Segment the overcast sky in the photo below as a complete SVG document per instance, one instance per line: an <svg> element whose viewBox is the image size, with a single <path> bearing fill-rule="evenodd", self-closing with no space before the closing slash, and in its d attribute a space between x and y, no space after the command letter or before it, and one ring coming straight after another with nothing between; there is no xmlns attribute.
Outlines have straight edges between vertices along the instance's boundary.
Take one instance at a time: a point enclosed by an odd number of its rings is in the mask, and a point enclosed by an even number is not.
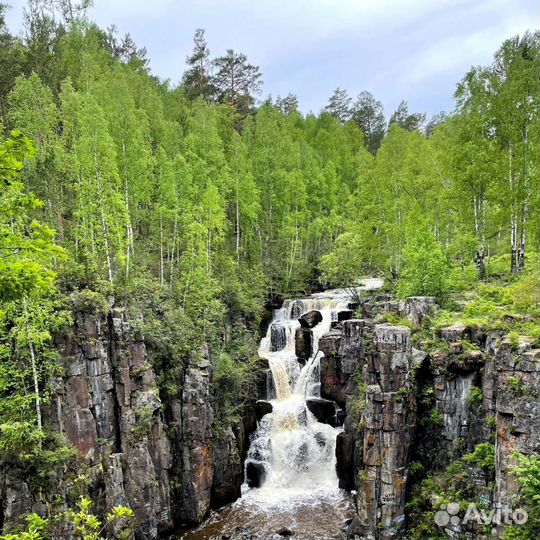
<svg viewBox="0 0 540 540"><path fill-rule="evenodd" d="M222 54L228 48L244 52L251 62L260 66L264 81L263 97L270 94L274 97L292 92L299 96L301 110L319 112L334 89L339 86L355 95L366 88L384 103L386 115L390 115L402 98L407 100L412 111L427 111L429 115L442 110L451 110L454 87L470 66L490 63L493 53L505 38L540 26L540 2L536 0L95 0L89 16L104 28L114 23L121 33L130 32L139 46L147 47L153 73L177 83L185 67L185 57L191 51L194 29L205 28L212 56ZM24 0L6 0L13 6L8 15L8 22L13 32L20 30Z"/></svg>

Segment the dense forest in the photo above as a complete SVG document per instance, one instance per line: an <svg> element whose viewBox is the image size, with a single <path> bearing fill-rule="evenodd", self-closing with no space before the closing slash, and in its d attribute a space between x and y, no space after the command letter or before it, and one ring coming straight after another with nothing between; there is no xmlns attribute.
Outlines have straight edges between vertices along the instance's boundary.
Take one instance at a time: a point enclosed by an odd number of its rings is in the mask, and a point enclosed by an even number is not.
<svg viewBox="0 0 540 540"><path fill-rule="evenodd" d="M216 383L224 388L219 416L233 416L249 384L264 307L278 299L330 287L355 285L365 276L379 276L400 298L427 294L441 299L497 279L537 287L540 238L540 33L530 32L503 42L489 65L473 67L456 86L454 110L427 120L425 114L410 112L405 100L388 116L372 93L363 90L356 99L338 87L320 114L301 114L296 96L262 99L263 74L241 53L228 49L223 56L211 56L203 30L195 31L194 46L178 86L152 75L146 53L129 35L120 38L115 28L100 29L69 3L32 0L26 9L23 36L13 36L4 21L7 6L0 5L0 461L23 461L40 486L46 486L56 466L74 459L72 449L46 427L43 417L49 398L48 382L60 372L53 336L71 320L72 302L129 306L144 319L144 331L156 345L153 359L164 395L176 393L174 379L186 359L208 345L216 364ZM540 330L528 319L518 330L539 340ZM85 508L75 518L89 526Z"/></svg>

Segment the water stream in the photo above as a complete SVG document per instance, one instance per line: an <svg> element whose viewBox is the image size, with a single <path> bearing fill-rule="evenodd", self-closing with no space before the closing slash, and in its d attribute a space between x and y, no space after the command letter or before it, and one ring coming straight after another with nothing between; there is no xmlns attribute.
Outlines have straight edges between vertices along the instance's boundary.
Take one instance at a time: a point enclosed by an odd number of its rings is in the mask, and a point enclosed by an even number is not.
<svg viewBox="0 0 540 540"><path fill-rule="evenodd" d="M268 359L271 376L268 386L268 397L273 410L262 418L252 436L245 465L262 471L262 484L251 488L244 484L241 498L221 511L215 512L199 527L183 536L183 540L211 540L225 534L233 534L236 527L246 528L257 538L271 539L276 532L284 527L294 532L294 538L300 540L329 540L342 538L341 529L345 521L354 514L350 494L338 488L335 451L336 437L341 428L318 422L307 406L306 399L320 397L320 377L319 368L322 352L317 349L320 336L329 331L339 312L346 309L352 298L349 290L331 290L304 298L285 301L282 308L275 311L266 336L260 341L259 356ZM313 327L313 353L302 367L295 354L295 332L300 325L297 318L310 310L319 310L323 320ZM378 280L371 280L363 286L370 289L380 286Z"/></svg>

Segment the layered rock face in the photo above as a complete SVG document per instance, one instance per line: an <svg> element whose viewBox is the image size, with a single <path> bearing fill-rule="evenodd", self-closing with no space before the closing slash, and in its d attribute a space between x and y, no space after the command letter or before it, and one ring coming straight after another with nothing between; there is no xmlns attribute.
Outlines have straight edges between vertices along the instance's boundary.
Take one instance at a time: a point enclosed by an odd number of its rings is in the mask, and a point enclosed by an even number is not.
<svg viewBox="0 0 540 540"><path fill-rule="evenodd" d="M366 319L350 320L338 325L320 339L320 347L325 355L321 362L321 395L338 403L346 409L347 415L343 432L339 434L336 447L337 469L341 488L356 489L357 514L349 528L350 537L363 540L388 540L406 536L407 519L406 504L415 481L410 474L411 462L421 463L426 473L442 471L480 443L494 444L496 455L495 489L490 491L484 476L467 465L478 497L492 505L509 504L518 492L518 486L510 471L515 450L527 455L540 452L540 352L523 343L516 351L497 333L489 334L458 324L441 330L440 337L446 345L435 350L421 351L412 347L410 328L384 324L374 325L371 318L388 311L405 316L415 325L437 309L432 299L414 298L400 304L382 298L365 301L363 308ZM456 526L451 529L438 529L441 535L451 538L471 538L480 533L473 527ZM499 526L498 538L504 530Z"/></svg>
<svg viewBox="0 0 540 540"><path fill-rule="evenodd" d="M366 407L363 415L364 427L362 466L357 483L357 515L351 526L351 532L361 537L368 537L375 531L379 531L378 538L384 540L395 538L405 520L404 510L408 471L416 418L415 410L414 383L411 379L412 357L411 335L408 328L396 326L376 325L373 337L373 352L368 355L364 373L368 384L366 394Z"/></svg>
<svg viewBox="0 0 540 540"><path fill-rule="evenodd" d="M73 445L87 469L91 486L90 493L98 513L106 511L116 505L125 505L134 510L136 522L135 539L156 539L160 533L182 524L199 523L212 507L217 508L238 498L243 480L242 458L246 451L251 419L229 427L219 436L213 433L212 424L214 418L211 364L207 350L187 364L179 381L179 397L163 403L144 339L135 329L136 324L123 309L113 309L107 314L74 313L74 325L56 339L64 367L64 375L52 381L54 393L49 409L45 412L46 420ZM45 508L31 489L23 471L5 471L0 480L3 525L6 531L29 511L44 512ZM59 495L66 494L68 479L60 477L55 491Z"/></svg>
<svg viewBox="0 0 540 540"><path fill-rule="evenodd" d="M148 361L146 347L142 338L138 336L122 310L114 310L108 315L75 314L74 328L59 339L58 345L63 357L66 377L56 380L56 395L53 401L52 420L59 430L78 451L82 459L90 468L92 480L95 484L104 486L105 507L123 504L130 506L135 513L138 525L137 536L141 538L155 538L159 528L170 527L169 470L171 466L170 444L166 434L161 414L161 402L154 372Z"/></svg>
<svg viewBox="0 0 540 540"><path fill-rule="evenodd" d="M514 477L510 473L510 467L517 462L512 455L516 451L528 456L540 453L540 349L532 350L528 344L522 344L517 351L513 350L512 345L509 341L502 341L495 357L497 399L496 400L496 486L495 501L503 506L512 506L513 498L519 488Z"/></svg>

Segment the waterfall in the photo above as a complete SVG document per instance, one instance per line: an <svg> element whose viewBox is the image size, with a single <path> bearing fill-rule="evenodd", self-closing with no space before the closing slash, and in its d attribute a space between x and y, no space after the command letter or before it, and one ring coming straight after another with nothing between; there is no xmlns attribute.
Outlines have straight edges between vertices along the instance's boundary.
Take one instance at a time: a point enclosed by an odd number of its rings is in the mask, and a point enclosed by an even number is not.
<svg viewBox="0 0 540 540"><path fill-rule="evenodd" d="M251 466L262 470L263 479L261 487L252 489L252 496L266 500L283 500L289 497L298 497L301 493L310 494L318 490L337 490L338 481L335 469L335 449L336 437L340 429L319 422L309 410L306 399L320 397L319 365L323 354L318 348L319 339L330 330L332 321L336 321L339 311L347 309L352 299L350 292L343 290L333 290L300 299L286 300L281 309L275 311L266 336L261 340L259 355L268 360L276 396L267 396L272 405L272 412L263 417L256 431L252 436L245 467ZM299 326L298 317L311 310L319 310L323 320L313 327L312 355L302 368L295 355L295 333Z"/></svg>

